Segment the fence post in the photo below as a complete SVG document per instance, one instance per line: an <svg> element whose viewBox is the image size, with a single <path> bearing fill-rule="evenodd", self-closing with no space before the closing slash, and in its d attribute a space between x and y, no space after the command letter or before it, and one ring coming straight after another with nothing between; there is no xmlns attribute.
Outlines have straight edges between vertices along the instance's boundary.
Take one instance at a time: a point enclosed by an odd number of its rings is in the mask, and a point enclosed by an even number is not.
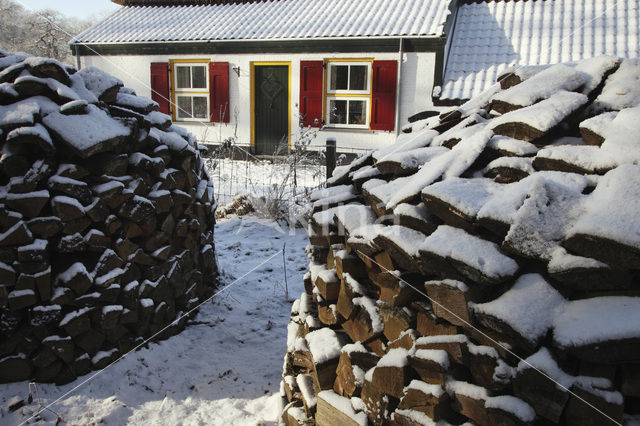
<svg viewBox="0 0 640 426"><path fill-rule="evenodd" d="M327 179L330 178L336 166L336 141L335 137L328 137L326 140L326 156L325 154L326 162L326 173Z"/></svg>

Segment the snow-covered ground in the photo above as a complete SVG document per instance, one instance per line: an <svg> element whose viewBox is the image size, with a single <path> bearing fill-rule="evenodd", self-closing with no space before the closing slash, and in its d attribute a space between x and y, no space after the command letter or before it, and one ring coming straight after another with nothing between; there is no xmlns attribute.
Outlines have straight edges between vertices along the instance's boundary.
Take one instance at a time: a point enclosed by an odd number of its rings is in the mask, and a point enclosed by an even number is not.
<svg viewBox="0 0 640 426"><path fill-rule="evenodd" d="M100 373L74 391L66 394L96 373L92 373L60 388L50 384L39 384L37 388L43 405L54 403L50 408L59 415L66 424L183 424L232 425L273 424L277 421L279 402L279 384L286 344L286 335L291 305L285 295L284 263L286 262L290 300L295 299L303 291L302 276L306 269L307 259L303 249L308 242L305 230L282 229L274 222L247 216L227 219L216 225L216 251L221 272L221 290L225 285L230 287L202 306L199 313L181 334L133 353ZM15 396L28 400L28 382L0 385L0 424L16 425L25 422L36 423L36 418L28 418L38 411L37 401L12 413L7 412L7 401ZM39 418L55 425L56 416L45 410ZM285 260L280 252L286 242Z"/></svg>

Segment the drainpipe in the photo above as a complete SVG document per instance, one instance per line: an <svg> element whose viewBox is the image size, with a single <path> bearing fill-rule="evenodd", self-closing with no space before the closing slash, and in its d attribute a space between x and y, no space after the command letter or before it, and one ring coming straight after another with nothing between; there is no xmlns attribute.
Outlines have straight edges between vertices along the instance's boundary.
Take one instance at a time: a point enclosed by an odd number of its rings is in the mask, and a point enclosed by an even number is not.
<svg viewBox="0 0 640 426"><path fill-rule="evenodd" d="M400 106L401 83L402 68L403 60L404 48L403 43L404 39L401 37L399 40L399 58L397 78L396 87L397 87L396 96L395 121L395 127L396 135L399 135L401 127L399 121L401 104Z"/></svg>
<svg viewBox="0 0 640 426"><path fill-rule="evenodd" d="M77 45L73 45L73 53L75 54L76 58L76 69L79 70L81 69L81 60L78 46Z"/></svg>

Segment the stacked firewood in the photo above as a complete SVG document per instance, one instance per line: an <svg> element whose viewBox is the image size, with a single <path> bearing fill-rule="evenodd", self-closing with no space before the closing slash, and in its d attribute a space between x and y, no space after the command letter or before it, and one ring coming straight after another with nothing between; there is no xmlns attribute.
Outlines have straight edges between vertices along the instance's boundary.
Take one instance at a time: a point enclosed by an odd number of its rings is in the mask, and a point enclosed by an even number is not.
<svg viewBox="0 0 640 426"><path fill-rule="evenodd" d="M293 304L282 382L283 407L282 421L288 425L382 424L427 425L436 423L494 425L622 423L626 416L638 415L640 391L640 292L637 272L640 267L640 107L640 61L601 57L575 64L508 72L490 91L452 111L412 124L393 146L370 153L336 170L325 188L313 194L313 215L309 227L309 271L305 276L305 293Z"/></svg>
<svg viewBox="0 0 640 426"><path fill-rule="evenodd" d="M173 322L213 292L216 280L213 233L215 207L213 188L193 136L172 124L170 117L157 111L159 105L147 98L137 96L117 79L92 66L79 71L54 60L0 52L0 259L0 382L30 379L41 382L65 383L93 369L102 368L149 337L166 338L184 327L186 318Z"/></svg>

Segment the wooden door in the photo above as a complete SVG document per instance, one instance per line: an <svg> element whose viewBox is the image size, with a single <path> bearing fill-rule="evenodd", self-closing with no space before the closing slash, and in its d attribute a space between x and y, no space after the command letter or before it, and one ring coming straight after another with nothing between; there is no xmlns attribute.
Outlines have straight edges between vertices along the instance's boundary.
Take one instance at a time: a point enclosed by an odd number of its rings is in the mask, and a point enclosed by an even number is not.
<svg viewBox="0 0 640 426"><path fill-rule="evenodd" d="M281 147L281 153L286 152L288 139L289 88L288 65L262 65L255 67L255 84L254 88L255 98L254 124L255 128L255 149L257 154L273 155Z"/></svg>

